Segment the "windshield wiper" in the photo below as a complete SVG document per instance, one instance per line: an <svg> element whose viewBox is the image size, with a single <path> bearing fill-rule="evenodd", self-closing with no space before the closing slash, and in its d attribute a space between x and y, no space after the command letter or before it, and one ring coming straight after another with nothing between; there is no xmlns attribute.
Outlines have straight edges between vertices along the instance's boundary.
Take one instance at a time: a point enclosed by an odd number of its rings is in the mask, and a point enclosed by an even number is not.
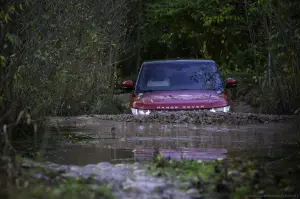
<svg viewBox="0 0 300 199"><path fill-rule="evenodd" d="M156 90L140 90L136 92L139 93L151 92L158 91Z"/></svg>

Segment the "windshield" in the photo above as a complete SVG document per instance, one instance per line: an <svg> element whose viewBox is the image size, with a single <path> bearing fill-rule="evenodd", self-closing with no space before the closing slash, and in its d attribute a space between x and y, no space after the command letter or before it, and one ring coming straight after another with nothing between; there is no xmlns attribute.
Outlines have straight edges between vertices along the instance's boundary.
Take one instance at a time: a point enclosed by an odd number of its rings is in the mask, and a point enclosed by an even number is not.
<svg viewBox="0 0 300 199"><path fill-rule="evenodd" d="M216 65L214 62L175 62L150 62L143 64L142 68L140 72L136 86L136 92L157 91L187 90L203 90L224 91L224 86Z"/></svg>

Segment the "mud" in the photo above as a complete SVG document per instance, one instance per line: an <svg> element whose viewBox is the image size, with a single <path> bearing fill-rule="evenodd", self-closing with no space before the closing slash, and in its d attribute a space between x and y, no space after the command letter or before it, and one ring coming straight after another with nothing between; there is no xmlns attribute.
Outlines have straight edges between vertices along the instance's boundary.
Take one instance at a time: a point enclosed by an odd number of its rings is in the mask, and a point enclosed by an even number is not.
<svg viewBox="0 0 300 199"><path fill-rule="evenodd" d="M188 123L193 124L233 124L237 125L248 124L262 124L284 122L295 122L296 116L292 115L272 115L249 113L215 113L207 111L183 111L163 113L152 113L147 116L134 116L130 114L110 115L85 115L76 117L62 118L50 118L51 125L55 125L56 122L60 122L60 127L73 127L77 128L83 126L98 123L104 120L119 121L141 123L154 123L169 124L167 123L176 124L184 124Z"/></svg>
<svg viewBox="0 0 300 199"><path fill-rule="evenodd" d="M162 178L153 176L147 173L143 165L138 163L132 164L118 164L114 165L108 162L103 162L95 164L89 164L84 166L70 165L60 165L52 163L40 163L25 159L22 164L23 168L42 168L62 174L62 176L67 178L70 177L72 178L81 177L88 179L92 177L96 182L96 184L103 184L103 183L112 188L113 195L117 198L122 198L127 199L131 198L150 199L172 198L177 199L192 199L193 197L189 191L184 191L177 188L181 183L171 181L167 181ZM45 179L49 178L45 174L37 172L35 177Z"/></svg>

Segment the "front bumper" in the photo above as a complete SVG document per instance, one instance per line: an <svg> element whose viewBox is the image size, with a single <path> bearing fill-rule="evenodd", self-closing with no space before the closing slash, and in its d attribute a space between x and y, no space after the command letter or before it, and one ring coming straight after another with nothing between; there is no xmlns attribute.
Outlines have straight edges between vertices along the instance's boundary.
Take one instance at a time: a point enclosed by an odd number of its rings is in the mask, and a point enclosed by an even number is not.
<svg viewBox="0 0 300 199"><path fill-rule="evenodd" d="M220 107L208 109L174 109L156 110L149 110L141 109L131 108L131 112L133 115L142 116L146 116L151 114L149 113L156 113L160 114L169 113L179 112L186 111L201 111L205 110L213 112L228 112L232 109L231 108L230 106L226 106L224 107Z"/></svg>

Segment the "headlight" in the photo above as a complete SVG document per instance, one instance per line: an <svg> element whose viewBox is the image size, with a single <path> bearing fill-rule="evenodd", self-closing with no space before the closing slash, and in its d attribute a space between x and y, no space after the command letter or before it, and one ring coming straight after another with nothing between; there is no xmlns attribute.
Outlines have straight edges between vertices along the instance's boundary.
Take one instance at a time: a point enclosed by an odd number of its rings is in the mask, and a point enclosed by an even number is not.
<svg viewBox="0 0 300 199"><path fill-rule="evenodd" d="M150 114L150 110L139 109L131 108L132 114L135 115L149 115Z"/></svg>
<svg viewBox="0 0 300 199"><path fill-rule="evenodd" d="M213 108L209 110L212 112L229 112L230 110L230 106L225 106L227 107Z"/></svg>

